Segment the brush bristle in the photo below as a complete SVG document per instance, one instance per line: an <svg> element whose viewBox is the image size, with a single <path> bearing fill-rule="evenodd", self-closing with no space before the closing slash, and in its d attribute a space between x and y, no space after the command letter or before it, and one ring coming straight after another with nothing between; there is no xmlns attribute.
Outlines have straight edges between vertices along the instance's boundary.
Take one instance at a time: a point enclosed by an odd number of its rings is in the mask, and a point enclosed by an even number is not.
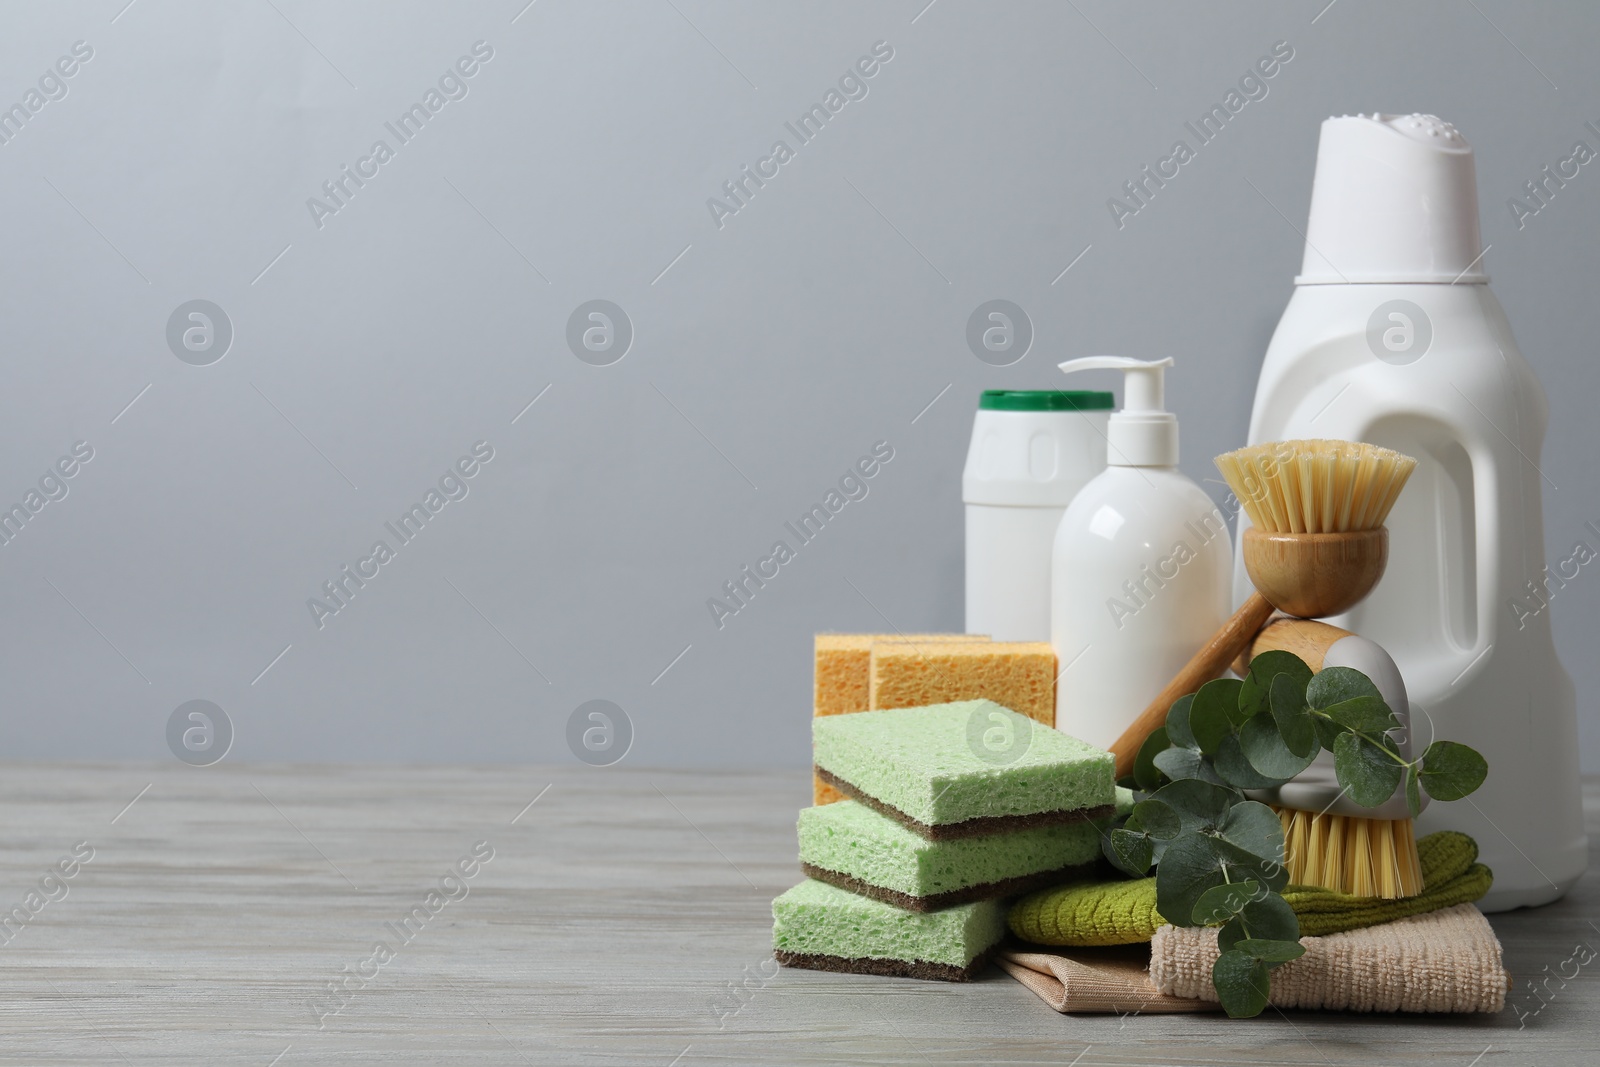
<svg viewBox="0 0 1600 1067"><path fill-rule="evenodd" d="M1412 819L1380 820L1275 808L1284 827L1286 867L1290 884L1321 886L1348 895L1393 899L1416 896L1424 889Z"/></svg>
<svg viewBox="0 0 1600 1067"><path fill-rule="evenodd" d="M1375 529L1381 527L1418 461L1398 452L1370 444L1335 440L1294 440L1254 445L1218 456L1214 461L1255 527L1271 533L1332 533Z"/></svg>

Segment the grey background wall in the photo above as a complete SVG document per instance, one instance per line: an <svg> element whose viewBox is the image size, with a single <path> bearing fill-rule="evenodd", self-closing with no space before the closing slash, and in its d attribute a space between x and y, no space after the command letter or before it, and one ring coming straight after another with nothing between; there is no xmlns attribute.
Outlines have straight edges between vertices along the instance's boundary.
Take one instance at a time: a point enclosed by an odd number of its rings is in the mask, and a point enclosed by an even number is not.
<svg viewBox="0 0 1600 1067"><path fill-rule="evenodd" d="M1173 357L1187 471L1209 478L1209 456L1243 442L1256 369L1298 266L1319 120L1338 112L1430 110L1456 123L1476 146L1488 270L1551 401L1546 544L1564 557L1600 515L1596 278L1600 177L1588 167L1520 227L1505 202L1600 125L1599 12L1572 4L1327 2L1169 5L961 2L743 4L716 0L431 4L105 2L8 8L0 38L0 105L22 104L0 149L3 202L0 503L19 502L78 441L93 453L0 551L0 682L6 758L167 758L166 724L178 705L199 698L223 707L236 732L230 760L568 760L568 717L589 699L613 700L634 724L630 763L778 765L807 759L811 632L961 627L960 467L979 389L1054 385L1057 359L1098 352ZM880 440L894 457L845 510L739 613L716 627L705 604ZM1281 40L1294 56L1176 179L1119 228L1106 203ZM1551 605L1562 653L1579 684L1586 766L1599 769L1600 578L1583 575ZM1001 369L975 359L963 336L973 308L998 297L1022 306L1035 332L1027 357ZM626 312L632 343L581 361L566 338L574 311L599 298ZM893 54L808 144L786 130L878 44ZM480 441L493 451L409 544L386 531ZM718 219L706 202L784 139L795 153L736 213ZM395 552L344 606L318 620L307 603L383 538ZM407 141L387 129L433 88L439 107ZM210 300L212 335L183 305Z"/></svg>

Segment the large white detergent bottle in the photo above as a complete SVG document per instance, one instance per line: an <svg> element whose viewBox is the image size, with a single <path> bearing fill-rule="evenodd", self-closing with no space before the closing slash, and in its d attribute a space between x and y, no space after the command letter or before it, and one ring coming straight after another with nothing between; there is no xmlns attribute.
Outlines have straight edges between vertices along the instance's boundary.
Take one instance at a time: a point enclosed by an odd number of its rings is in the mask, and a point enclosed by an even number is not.
<svg viewBox="0 0 1600 1067"><path fill-rule="evenodd" d="M1518 607L1545 579L1540 454L1547 423L1547 401L1483 273L1472 148L1452 126L1431 115L1330 117L1322 126L1302 271L1267 352L1254 404L1249 441L1331 438L1371 442L1415 456L1419 463L1389 520L1389 567L1377 589L1352 612L1330 621L1380 643L1396 659L1411 697L1419 751L1435 736L1472 745L1488 759L1489 778L1469 799L1431 805L1418 820L1418 833L1454 828L1472 835L1495 878L1484 910L1543 904L1562 896L1585 868L1574 687L1555 655L1549 614ZM1240 567L1233 593L1241 601L1249 590Z"/></svg>
<svg viewBox="0 0 1600 1067"><path fill-rule="evenodd" d="M1107 420L1107 468L1073 496L1056 531L1051 566L1051 641L1058 659L1055 726L1060 730L1101 748L1110 746L1228 617L1231 544L1225 520L1209 496L1178 469L1178 421L1164 406L1164 373L1172 359L1149 362L1114 356L1096 356L1061 363L1062 371L1109 369L1125 371L1124 407Z"/></svg>

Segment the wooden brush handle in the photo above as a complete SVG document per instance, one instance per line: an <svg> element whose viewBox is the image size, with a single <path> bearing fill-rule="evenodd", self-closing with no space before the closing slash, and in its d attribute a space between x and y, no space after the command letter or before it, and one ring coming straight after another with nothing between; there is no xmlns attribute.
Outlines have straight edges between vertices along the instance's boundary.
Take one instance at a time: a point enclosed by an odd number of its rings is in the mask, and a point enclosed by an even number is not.
<svg viewBox="0 0 1600 1067"><path fill-rule="evenodd" d="M1329 624L1309 619L1282 617L1270 621L1256 634L1253 642L1242 651L1233 665L1234 671L1242 676L1248 672L1250 659L1272 650L1288 651L1299 657L1315 672L1321 670L1327 650L1336 642L1345 637L1352 636L1351 632Z"/></svg>
<svg viewBox="0 0 1600 1067"><path fill-rule="evenodd" d="M1180 697L1193 692L1206 682L1218 677L1236 657L1244 653L1274 610L1273 605L1258 592L1254 592L1238 610L1188 662L1133 722L1109 749L1116 758L1116 774L1119 778L1131 773L1138 752L1149 735L1162 725L1172 704Z"/></svg>

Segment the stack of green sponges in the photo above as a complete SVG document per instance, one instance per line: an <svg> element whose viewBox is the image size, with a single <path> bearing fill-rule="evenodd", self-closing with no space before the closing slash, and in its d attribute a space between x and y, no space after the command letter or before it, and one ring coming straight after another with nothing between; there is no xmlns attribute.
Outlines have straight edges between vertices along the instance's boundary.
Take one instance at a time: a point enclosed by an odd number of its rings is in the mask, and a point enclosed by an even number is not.
<svg viewBox="0 0 1600 1067"><path fill-rule="evenodd" d="M799 823L802 868L810 878L773 902L775 956L783 964L829 970L956 980L971 979L1006 933L1004 898L1061 878L1099 855L1099 818L1114 812L1113 757L987 700L918 708L874 711L814 720L815 765L819 777L855 799L803 810Z"/></svg>

